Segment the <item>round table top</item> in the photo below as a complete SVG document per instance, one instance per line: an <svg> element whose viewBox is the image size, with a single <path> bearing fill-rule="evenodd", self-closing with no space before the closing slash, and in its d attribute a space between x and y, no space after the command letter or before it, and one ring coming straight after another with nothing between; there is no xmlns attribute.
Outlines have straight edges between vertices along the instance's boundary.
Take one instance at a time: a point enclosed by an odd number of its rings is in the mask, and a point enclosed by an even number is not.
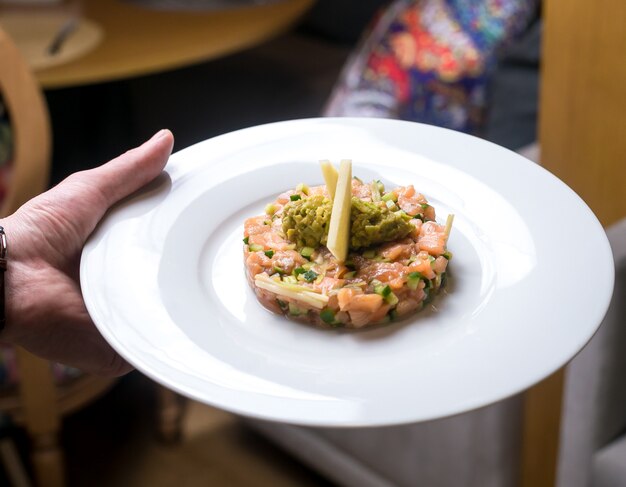
<svg viewBox="0 0 626 487"><path fill-rule="evenodd" d="M208 60L236 52L259 43L288 28L313 4L314 0L285 0L252 6L224 10L170 11L151 9L119 0L81 0L81 16L101 29L101 39L92 49L78 57L53 66L40 68L34 67L36 76L43 88L59 88L114 80L148 74ZM13 37L19 48L21 35ZM67 42L69 44L73 34L69 34Z"/></svg>

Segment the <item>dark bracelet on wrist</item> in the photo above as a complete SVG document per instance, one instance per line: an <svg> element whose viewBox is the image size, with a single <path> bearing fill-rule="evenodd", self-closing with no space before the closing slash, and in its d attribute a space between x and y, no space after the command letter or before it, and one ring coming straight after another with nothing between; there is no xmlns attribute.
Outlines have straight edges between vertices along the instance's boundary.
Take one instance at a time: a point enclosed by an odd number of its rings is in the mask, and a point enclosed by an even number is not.
<svg viewBox="0 0 626 487"><path fill-rule="evenodd" d="M5 272L7 268L7 240L4 228L0 226L0 294L0 333L5 327L6 322L5 299Z"/></svg>

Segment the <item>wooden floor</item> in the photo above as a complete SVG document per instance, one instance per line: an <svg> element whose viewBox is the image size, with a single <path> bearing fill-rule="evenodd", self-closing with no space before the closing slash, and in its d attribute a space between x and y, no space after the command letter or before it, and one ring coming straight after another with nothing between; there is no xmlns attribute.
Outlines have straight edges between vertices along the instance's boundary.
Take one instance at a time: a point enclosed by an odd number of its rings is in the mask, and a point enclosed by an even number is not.
<svg viewBox="0 0 626 487"><path fill-rule="evenodd" d="M65 420L63 442L65 447L70 487L145 487L171 487L220 486L246 487L261 486L284 487L324 487L334 485L301 464L247 427L234 415L194 402L190 402L185 417L183 439L176 444L165 444L157 438L155 424L156 387L150 380L135 372L123 379L106 397L89 407Z"/></svg>

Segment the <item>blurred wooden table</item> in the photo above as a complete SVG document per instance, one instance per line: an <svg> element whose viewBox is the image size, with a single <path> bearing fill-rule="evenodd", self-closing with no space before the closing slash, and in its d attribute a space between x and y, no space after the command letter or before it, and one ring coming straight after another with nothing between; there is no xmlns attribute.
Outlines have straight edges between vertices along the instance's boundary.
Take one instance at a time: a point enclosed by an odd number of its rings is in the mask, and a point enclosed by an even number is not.
<svg viewBox="0 0 626 487"><path fill-rule="evenodd" d="M224 10L178 11L153 10L120 0L79 0L81 15L98 25L103 31L102 41L91 51L79 58L61 65L36 71L36 76L43 88L60 88L116 80L173 69L227 55L257 44L289 28L313 4L315 0L284 0L273 3Z"/></svg>

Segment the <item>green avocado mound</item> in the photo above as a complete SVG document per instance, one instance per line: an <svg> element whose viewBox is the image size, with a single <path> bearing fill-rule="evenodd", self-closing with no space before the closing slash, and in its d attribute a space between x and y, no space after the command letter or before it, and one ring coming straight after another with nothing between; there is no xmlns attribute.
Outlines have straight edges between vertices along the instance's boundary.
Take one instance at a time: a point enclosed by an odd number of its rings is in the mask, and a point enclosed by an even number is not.
<svg viewBox="0 0 626 487"><path fill-rule="evenodd" d="M356 249L369 247L374 245L399 239L408 235L415 228L400 212L396 213L385 207L380 207L374 203L366 202L358 198L352 197L351 220L351 230L350 249Z"/></svg>
<svg viewBox="0 0 626 487"><path fill-rule="evenodd" d="M287 238L296 244L298 248L308 247L316 248L322 245L326 244L332 208L332 201L321 195L317 195L290 202L283 208L282 227Z"/></svg>
<svg viewBox="0 0 626 487"><path fill-rule="evenodd" d="M351 218L350 249L354 250L364 248L405 237L414 229L413 225L407 221L410 217L397 213L373 203L364 201L356 197L352 197L351 206ZM290 202L283 208L282 228L288 240L294 242L299 250L304 247L316 248L327 243L330 219L332 211L332 201L321 195L317 195Z"/></svg>

